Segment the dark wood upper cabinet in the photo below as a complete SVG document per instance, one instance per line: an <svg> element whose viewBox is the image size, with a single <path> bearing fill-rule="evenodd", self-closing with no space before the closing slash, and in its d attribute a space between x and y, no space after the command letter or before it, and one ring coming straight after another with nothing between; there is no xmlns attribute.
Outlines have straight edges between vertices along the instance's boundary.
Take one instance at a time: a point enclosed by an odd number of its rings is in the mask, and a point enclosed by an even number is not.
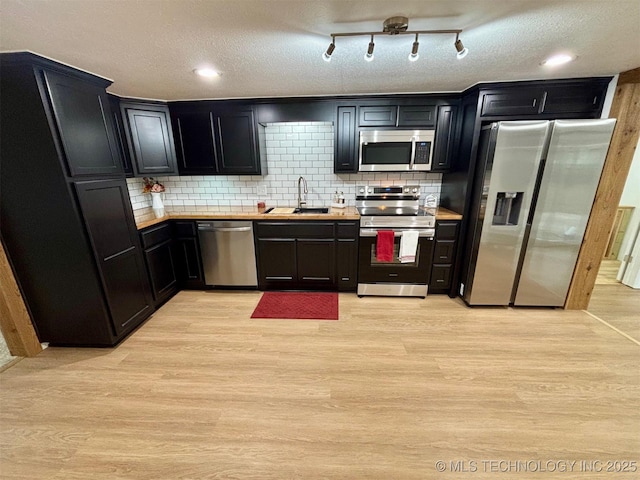
<svg viewBox="0 0 640 480"><path fill-rule="evenodd" d="M126 124L127 141L135 173L140 176L147 175L178 175L173 136L169 116L169 108L165 105L152 103L148 104L135 102L121 101L121 108Z"/></svg>
<svg viewBox="0 0 640 480"><path fill-rule="evenodd" d="M449 170L456 145L456 134L457 106L440 106L438 109L438 115L432 166L432 171L444 171Z"/></svg>
<svg viewBox="0 0 640 480"><path fill-rule="evenodd" d="M179 102L170 106L178 160L178 169L181 174L214 175L266 175L266 146L260 144L265 139L260 133L263 128L257 123L253 105L235 105L222 102Z"/></svg>
<svg viewBox="0 0 640 480"><path fill-rule="evenodd" d="M335 146L334 169L335 173L345 173L356 172L358 168L357 148L358 140L356 126L356 106L337 106L337 117L334 136L335 138Z"/></svg>
<svg viewBox="0 0 640 480"><path fill-rule="evenodd" d="M43 72L64 153L71 176L102 175L122 174L123 172L112 119L109 101L104 87L61 73L45 70Z"/></svg>
<svg viewBox="0 0 640 480"><path fill-rule="evenodd" d="M218 170L214 136L213 113L208 111L178 112L172 112L172 119L178 165L178 169L181 174L188 175L194 174L199 175L216 174Z"/></svg>
<svg viewBox="0 0 640 480"><path fill-rule="evenodd" d="M586 85L579 88L568 86L560 86L548 88L546 92L546 97L544 105L543 113L548 114L585 114L592 113L599 114L602 108L607 89L608 84L604 82L594 84Z"/></svg>
<svg viewBox="0 0 640 480"><path fill-rule="evenodd" d="M246 108L242 109L234 109L224 110L218 113L214 112L214 122L216 133L216 140L218 156L218 174L263 174L260 160L256 135L256 124L253 109Z"/></svg>
<svg viewBox="0 0 640 480"><path fill-rule="evenodd" d="M587 79L553 82L538 82L534 85L512 86L488 89L481 92L482 99L480 117L519 117L523 119L533 116L546 119L561 118L598 118L601 111L609 82L609 78L591 78Z"/></svg>
<svg viewBox="0 0 640 480"><path fill-rule="evenodd" d="M384 105L382 106L363 106L359 107L359 126L367 127L384 126L394 127L397 125L398 105Z"/></svg>
<svg viewBox="0 0 640 480"><path fill-rule="evenodd" d="M535 88L509 89L503 92L492 92L486 93L483 97L481 109L481 116L537 115L542 111L545 95L544 88Z"/></svg>
<svg viewBox="0 0 640 480"><path fill-rule="evenodd" d="M132 177L134 174L130 154L128 148L126 137L125 127L120 108L120 98L114 95L108 94L109 102L111 110L111 116L113 124L113 127L124 173L128 177Z"/></svg>
<svg viewBox="0 0 640 480"><path fill-rule="evenodd" d="M432 127L436 125L436 106L432 105L409 105L405 106L401 105L398 111L398 118L397 127Z"/></svg>

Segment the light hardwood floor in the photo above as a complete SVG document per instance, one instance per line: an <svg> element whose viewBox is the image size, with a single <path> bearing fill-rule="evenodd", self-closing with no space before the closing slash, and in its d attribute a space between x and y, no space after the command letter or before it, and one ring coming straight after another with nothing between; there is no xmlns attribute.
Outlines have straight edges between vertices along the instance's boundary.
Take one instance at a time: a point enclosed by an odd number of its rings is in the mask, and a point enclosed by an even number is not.
<svg viewBox="0 0 640 480"><path fill-rule="evenodd" d="M619 260L610 260L604 259L601 264L596 279L595 285L617 285L621 283L616 279L621 263Z"/></svg>
<svg viewBox="0 0 640 480"><path fill-rule="evenodd" d="M596 316L629 335L640 343L640 289L634 289L619 282L615 284L603 284L595 286L589 306L588 311Z"/></svg>
<svg viewBox="0 0 640 480"><path fill-rule="evenodd" d="M125 342L115 349L48 349L0 374L0 477L8 479L93 480L152 479L434 479L465 478L590 479L637 478L634 474L584 473L577 462L572 473L549 472L563 461L640 461L640 347L583 312L546 309L470 308L445 296L431 296L426 299L357 297L353 294L340 294L340 321L249 319L260 292L181 292ZM482 463L501 460L508 462L543 461L537 473L517 473L515 464ZM451 473L451 462L459 461L476 472ZM447 471L439 473L435 462L444 460Z"/></svg>

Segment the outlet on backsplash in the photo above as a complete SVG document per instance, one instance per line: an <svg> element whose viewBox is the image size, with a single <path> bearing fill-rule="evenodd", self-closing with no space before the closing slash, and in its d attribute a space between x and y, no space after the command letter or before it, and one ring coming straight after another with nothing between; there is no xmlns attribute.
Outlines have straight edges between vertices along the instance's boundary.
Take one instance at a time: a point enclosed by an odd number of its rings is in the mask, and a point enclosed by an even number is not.
<svg viewBox="0 0 640 480"><path fill-rule="evenodd" d="M268 190L266 185L258 185L256 191L258 196L267 196L268 194Z"/></svg>

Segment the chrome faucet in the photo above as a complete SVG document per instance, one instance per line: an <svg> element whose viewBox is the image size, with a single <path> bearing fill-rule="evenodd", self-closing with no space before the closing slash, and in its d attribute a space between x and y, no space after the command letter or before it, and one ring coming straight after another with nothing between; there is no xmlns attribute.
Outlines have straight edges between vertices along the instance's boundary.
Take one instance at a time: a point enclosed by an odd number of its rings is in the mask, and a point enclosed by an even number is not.
<svg viewBox="0 0 640 480"><path fill-rule="evenodd" d="M308 190L307 183L304 177L300 176L298 180L298 208L301 208L307 204L307 198ZM304 186L304 191L303 189L304 196L304 200L302 200L301 193L301 182Z"/></svg>

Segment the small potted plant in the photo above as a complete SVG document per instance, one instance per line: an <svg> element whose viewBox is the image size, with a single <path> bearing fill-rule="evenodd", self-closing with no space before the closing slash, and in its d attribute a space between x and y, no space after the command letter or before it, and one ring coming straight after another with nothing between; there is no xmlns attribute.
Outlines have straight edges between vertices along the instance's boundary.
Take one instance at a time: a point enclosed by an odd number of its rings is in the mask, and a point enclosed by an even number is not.
<svg viewBox="0 0 640 480"><path fill-rule="evenodd" d="M151 177L144 177L143 180L144 182L143 193L150 193L152 197L152 208L156 218L160 218L165 215L164 204L163 204L165 188L159 181L155 180Z"/></svg>

